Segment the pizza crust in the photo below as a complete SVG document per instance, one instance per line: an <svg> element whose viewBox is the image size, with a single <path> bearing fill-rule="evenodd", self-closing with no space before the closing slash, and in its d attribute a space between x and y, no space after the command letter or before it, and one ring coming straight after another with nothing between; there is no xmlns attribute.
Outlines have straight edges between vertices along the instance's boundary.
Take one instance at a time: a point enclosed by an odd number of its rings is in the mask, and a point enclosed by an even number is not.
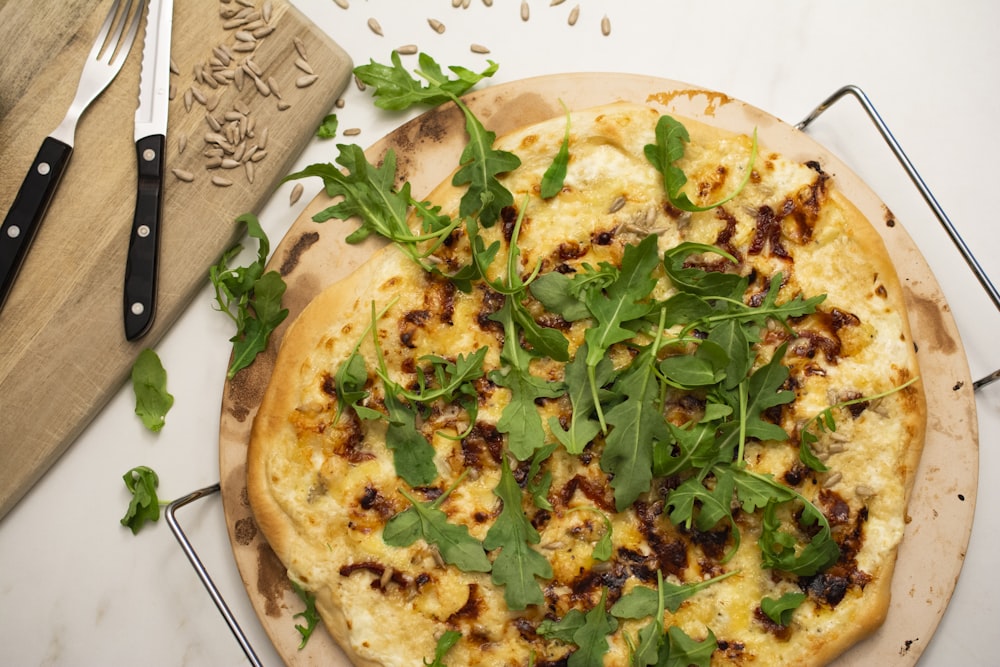
<svg viewBox="0 0 1000 667"><path fill-rule="evenodd" d="M329 515L294 498L330 493L329 484L336 484L338 492L357 494L359 486L346 480L369 467L370 480L386 474L384 448L374 447L376 460L344 467L344 479L287 483L303 469L316 469L303 459L317 455L300 449L301 423L289 417L324 408L317 378L332 374L331 360L344 360L370 319L371 304L396 303L397 312L416 306L424 297L425 277L392 246L380 250L351 276L319 294L285 333L270 383L254 424L248 455L248 494L259 527L293 579L315 592L324 623L355 665L412 664L415 655L431 656L444 619L469 603L473 590L491 600L490 610L498 598L487 574L451 573L453 599L387 598L384 588L369 580L387 577L384 570L367 578L330 571L330 567L377 561L395 572L417 557L412 550L394 554L382 543L377 530L339 537L350 530L347 508L324 530L315 525ZM872 377L837 363L825 369L835 375L855 372L857 388L864 395L876 394L883 379L899 384L918 375L901 288L880 236L856 208L831 187L827 209L840 217L829 237L796 249L792 288L810 294L832 291L830 302L865 305L862 322L877 321L880 338L875 348L859 335L859 358L876 359L888 351L901 361L894 378ZM899 438L909 443L894 464L892 489L863 489L858 473L844 475L854 483L849 502L890 503L889 521L867 523L873 553L861 553L873 566L862 598L846 596L837 606L835 626L821 631L822 614L802 624L817 632L798 632L782 647L795 663L806 655L818 665L829 661L882 624L888 605L895 550L903 533L903 509L911 491L923 440L926 408L919 382L885 399ZM613 105L572 115L576 136L586 136L593 150L571 167L566 179L573 193L600 187L614 193L591 167L615 168L628 178L613 184L641 204L618 223L622 230L631 226L636 239L642 232L659 234L661 247L672 247L681 237L680 224L664 230L662 215L648 206L654 195L633 196L660 187L658 175L634 170L650 133L633 130L654 121L658 113L645 107ZM573 218L573 228L534 229L526 221L522 249L525 266L548 257L555 246L588 243L607 223L600 216L582 217L593 196L576 201L572 194L559 201L560 215ZM561 139L565 121L557 119L503 138L496 145L522 155L523 168L504 181L516 197L528 195ZM722 152L731 170L744 163L750 139L684 119L694 148L685 170L696 183L700 161ZM710 610L727 609L732 601L712 596L733 594L722 588L706 589L686 631L697 637ZM495 479L487 475L468 496L456 495L455 504L486 502ZM825 268L832 260L859 267L858 275L831 282ZM428 199L453 207L462 193L447 180ZM762 153L764 169L793 170L777 156ZM596 247L600 257L620 260L620 246ZM459 644L453 659L469 665L477 657ZM611 665L628 653L619 641L608 654ZM393 622L380 622L372 610L381 606ZM712 184L706 176L709 189L725 191L731 179ZM500 624L510 621L513 614L501 612L490 619ZM862 419L876 420L878 413L869 409ZM337 540L318 549L327 537ZM752 594L761 583L747 585ZM900 353L900 341L910 352Z"/></svg>

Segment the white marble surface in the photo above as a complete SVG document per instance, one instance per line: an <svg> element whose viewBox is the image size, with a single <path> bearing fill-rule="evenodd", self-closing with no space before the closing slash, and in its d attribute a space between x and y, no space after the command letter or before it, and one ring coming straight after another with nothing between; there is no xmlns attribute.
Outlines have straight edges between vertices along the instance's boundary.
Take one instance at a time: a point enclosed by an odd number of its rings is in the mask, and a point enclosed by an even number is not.
<svg viewBox="0 0 1000 667"><path fill-rule="evenodd" d="M469 9L454 9L449 0L353 0L347 12L330 0L292 0L361 64L372 58L386 62L391 48L414 42L444 63L479 67L485 59L468 51L472 41L487 45L501 67L495 81L570 71L619 71L662 76L720 90L794 123L841 84L856 83L869 94L944 208L995 281L1000 280L1000 233L993 202L1000 144L995 115L1000 106L1000 5L991 0L803 2L799 0L655 1L571 0L552 8L547 0L530 0L531 20L518 18L518 0L496 0L492 9L475 0ZM126 385L34 489L0 523L0 665L240 665L247 661L163 521L134 537L117 523L129 501L120 476L133 465L146 464L160 472L162 497L171 499L218 481L217 434L220 397L229 350L229 321L213 309L208 284L156 349L166 366L176 403L161 434L148 434L134 415L132 389ZM819 121L811 133L845 160L873 187L907 227L942 283L962 335L974 379L1000 366L1000 316L983 294L946 237L855 105L844 102ZM944 620L926 649L920 665L995 665L1000 580L995 571L1000 540L1000 487L990 476L1000 470L1000 382L978 392L981 449L978 509L965 567ZM280 663L252 613L229 549L220 499L214 496L181 510L178 516L266 665ZM399 118L374 112L365 94L350 86L339 127L363 129L356 141L366 145L399 123ZM320 186L306 181L306 194L295 207L288 206L289 183L280 187L260 218L276 242ZM332 159L333 143L314 140L296 166ZM386 36L377 38L364 25L369 16L380 20ZM444 21L448 30L440 36L427 27L428 16ZM579 23L571 29L565 19L576 2L581 6ZM606 13L612 22L611 36L601 36L600 19Z"/></svg>

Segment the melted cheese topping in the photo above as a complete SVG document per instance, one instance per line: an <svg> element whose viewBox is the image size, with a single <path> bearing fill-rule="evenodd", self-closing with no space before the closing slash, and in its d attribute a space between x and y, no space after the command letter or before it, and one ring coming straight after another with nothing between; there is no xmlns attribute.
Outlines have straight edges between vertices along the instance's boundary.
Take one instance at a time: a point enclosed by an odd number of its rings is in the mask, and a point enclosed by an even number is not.
<svg viewBox="0 0 1000 667"><path fill-rule="evenodd" d="M896 548L902 536L908 473L903 467L908 448L919 447L919 395L914 388L893 394L838 420L836 433L823 433L815 451L830 468L823 474L797 468L798 444L747 443L749 469L782 478L826 513L845 555L832 573L804 579L760 568L760 515L735 512L742 540L730 560L722 557L735 545L731 534L700 533L672 525L664 510L664 497L680 480L658 479L633 507L616 513L608 476L600 467L601 438L576 457L558 448L542 469L552 476L548 510L538 509L526 494L522 509L541 535L535 549L551 563L554 577L542 582L545 604L512 612L488 573L468 573L442 563L437 549L418 539L411 547L390 547L381 538L386 521L409 506L401 489L429 501L461 479L439 508L481 541L501 510L495 491L504 457L504 436L495 429L510 395L507 389L482 381L475 427L467 436L463 413L432 410L418 426L434 448L440 478L431 489L410 489L396 475L383 421L361 421L338 406L331 379L358 342L371 377L367 407L383 409L371 335L365 335L372 307L389 309L375 327L389 375L404 386L416 381L415 369L426 354L453 358L487 346L486 369L500 368L501 329L484 317L497 308L482 288L466 295L429 276L391 247L377 255L362 277L339 287L336 313L310 308L286 338L310 337L280 358L270 393L293 393L292 412L262 408L251 451L251 493L262 527L294 579L313 591L329 629L358 664L411 665L433 655L436 640L445 630L458 629L464 636L447 655L449 665L543 665L566 658L575 648L537 634L539 622L592 608L607 589L614 600L637 586L655 586L657 570L671 583L697 582L727 572L737 573L693 596L663 620L699 640L711 629L720 644L712 664L802 665L829 659L875 627L884 614ZM760 345L767 354L786 341L795 402L781 411L781 425L789 434L836 401L888 391L917 374L898 285L869 229L859 239L859 214L831 191L826 174L763 152L746 189L718 210L688 215L667 205L661 178L642 155L659 115L651 109L623 106L572 115L570 161L562 193L546 202L537 197L542 174L559 148L564 120L526 130L497 143L521 156L523 166L503 180L525 214L518 243L526 271L541 261L543 272L620 261L624 246L656 233L661 252L685 241L715 244L738 255L740 273L756 275L749 292L767 291L762 281L782 272L782 296L828 294L819 314L796 321L794 338L775 327ZM693 138L680 165L689 178L686 190L693 201L716 201L738 187L748 163L752 140L685 123ZM800 591L810 593L786 630L768 625L759 612L760 599ZM627 665L636 633L645 621L621 621L604 664ZM570 404L564 397L540 404L542 422L568 415ZM560 380L563 366L548 359L533 361L533 374ZM587 320L562 326L573 354L582 342ZM610 526L614 550L609 561L594 560L593 551ZM431 198L455 215L457 192L445 185ZM463 261L469 249L460 237L439 258ZM482 231L487 245L503 238L504 224ZM654 296L665 299L674 289L663 277Z"/></svg>

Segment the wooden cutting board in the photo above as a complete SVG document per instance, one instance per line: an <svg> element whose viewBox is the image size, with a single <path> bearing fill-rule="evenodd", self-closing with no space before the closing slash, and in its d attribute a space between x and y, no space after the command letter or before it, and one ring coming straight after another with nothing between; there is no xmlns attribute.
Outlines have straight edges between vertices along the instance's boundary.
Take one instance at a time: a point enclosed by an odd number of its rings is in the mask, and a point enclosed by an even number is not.
<svg viewBox="0 0 1000 667"><path fill-rule="evenodd" d="M259 211L350 80L352 64L346 53L285 0L256 0L257 10L268 15L269 34L260 31L252 52L236 51L236 30L225 27L221 9L242 9L245 3L198 0L175 0L172 42L174 97L170 103L160 258L159 306L152 331L135 344L125 341L122 320L122 283L133 210L136 176L133 124L140 75L141 41L137 43L119 75L85 113L77 128L73 156L0 318L0 519L69 445L124 381L139 350L154 345L206 281L209 266L243 234L234 221L239 214ZM112 0L0 0L0 43L5 51L0 63L0 221L4 218L41 141L57 126L73 99L82 66ZM225 125L225 112L246 110L245 128L253 121L253 136L246 136L247 147L256 144L267 154L254 163L251 183L245 167L209 170L204 152L209 113ZM233 56L226 71L249 58L259 69L261 82L273 81L276 89L265 95L248 75L240 85L195 79L195 70L210 68L215 49L226 47ZM304 73L295 63L302 55L319 78L306 88L295 84ZM187 183L171 175L172 168L189 171L195 179ZM213 174L233 181L230 187L211 184Z"/></svg>

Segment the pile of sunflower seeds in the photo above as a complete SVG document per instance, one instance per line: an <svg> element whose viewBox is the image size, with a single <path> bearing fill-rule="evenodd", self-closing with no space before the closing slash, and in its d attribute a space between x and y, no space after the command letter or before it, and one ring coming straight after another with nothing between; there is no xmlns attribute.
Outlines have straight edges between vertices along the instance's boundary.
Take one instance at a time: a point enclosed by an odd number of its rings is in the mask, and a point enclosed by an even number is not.
<svg viewBox="0 0 1000 667"><path fill-rule="evenodd" d="M191 74L191 81L181 94L185 111L191 113L203 110L206 125L201 155L205 169L212 173L211 183L220 187L229 187L234 183L232 174L241 171L247 182L253 184L257 164L267 157L268 128L257 125L258 116L244 99L237 99L231 104L222 104L227 92L236 89L231 98L247 89L257 91L257 99L272 98L279 112L291 108L291 103L282 92L283 86L273 73L267 71L253 59L258 47L275 32L276 26L272 22L272 0L265 0L258 6L256 0L219 0L219 18L226 37L211 49L204 60L194 65ZM301 89L313 85L319 78L309 63L306 47L299 37L294 37L291 46L296 50L294 87ZM194 182L196 174L176 167L171 173L181 182ZM180 132L177 138L178 153L183 153L188 145L188 136ZM171 73L180 76L176 64L171 61ZM176 87L171 85L171 99L176 95Z"/></svg>

